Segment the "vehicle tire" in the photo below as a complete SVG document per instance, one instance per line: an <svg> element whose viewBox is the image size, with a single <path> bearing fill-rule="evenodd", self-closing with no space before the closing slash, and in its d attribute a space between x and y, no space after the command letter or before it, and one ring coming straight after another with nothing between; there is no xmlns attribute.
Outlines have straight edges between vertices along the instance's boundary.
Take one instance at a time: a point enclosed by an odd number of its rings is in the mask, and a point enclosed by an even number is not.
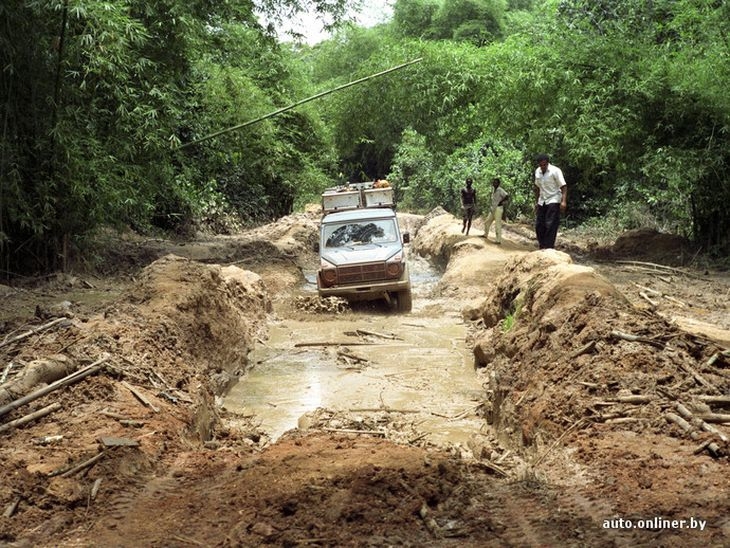
<svg viewBox="0 0 730 548"><path fill-rule="evenodd" d="M412 294L410 289L402 291L399 291L396 296L397 306L397 312L410 312L412 309Z"/></svg>

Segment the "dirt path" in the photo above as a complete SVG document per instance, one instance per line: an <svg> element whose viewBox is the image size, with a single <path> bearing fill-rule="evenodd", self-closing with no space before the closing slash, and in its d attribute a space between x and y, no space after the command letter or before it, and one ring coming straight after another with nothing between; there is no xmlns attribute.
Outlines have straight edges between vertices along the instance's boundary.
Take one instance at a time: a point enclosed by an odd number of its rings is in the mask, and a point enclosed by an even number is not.
<svg viewBox="0 0 730 548"><path fill-rule="evenodd" d="M696 428L691 436L666 418L670 415L724 413L728 408L700 397L730 393L727 356L728 276L717 273L617 261L659 262L656 255L610 257L570 247L584 265L573 264L567 254L535 254L528 234L517 225L508 231L500 248L478 237L464 238L452 216L402 219L416 237L411 249L445 268L439 280L426 275L418 283L413 313L398 317L375 307L325 315L301 307L314 257L310 252L317 216L299 215L243 235L172 247L161 241L129 241L114 248L126 279L62 278L26 290L8 289L3 308L3 341L66 314L69 320L0 348L1 365L14 363L0 389L0 407L17 398L29 371L64 374L101 358L109 360L103 372L0 416L0 423L56 403L62 407L44 418L0 434L0 542L10 546L624 546L725 546L730 538L727 427L715 424L719 435ZM140 272L135 266L173 251L194 261L169 257ZM301 367L307 383L272 375ZM668 321L676 317L695 325L692 335ZM309 347L296 344L335 341L349 344ZM611 332L634 334L635 342L614 337Z"/></svg>

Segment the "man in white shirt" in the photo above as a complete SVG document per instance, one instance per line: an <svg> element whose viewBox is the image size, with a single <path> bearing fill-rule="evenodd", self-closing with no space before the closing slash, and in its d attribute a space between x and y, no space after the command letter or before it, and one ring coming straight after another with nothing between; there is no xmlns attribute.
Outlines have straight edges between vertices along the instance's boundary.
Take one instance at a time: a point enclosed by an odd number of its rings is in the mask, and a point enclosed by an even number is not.
<svg viewBox="0 0 730 548"><path fill-rule="evenodd" d="M492 224L495 223L495 244L502 244L501 237L502 220L505 203L509 200L509 195L500 185L501 183L499 178L492 179L493 190L491 200L491 209L485 221L485 226L484 237L487 238Z"/></svg>
<svg viewBox="0 0 730 548"><path fill-rule="evenodd" d="M537 157L538 166L535 172L535 177L536 221L535 228L540 249L554 248L561 212L565 212L567 205L567 185L561 169L551 164L548 156L543 154Z"/></svg>

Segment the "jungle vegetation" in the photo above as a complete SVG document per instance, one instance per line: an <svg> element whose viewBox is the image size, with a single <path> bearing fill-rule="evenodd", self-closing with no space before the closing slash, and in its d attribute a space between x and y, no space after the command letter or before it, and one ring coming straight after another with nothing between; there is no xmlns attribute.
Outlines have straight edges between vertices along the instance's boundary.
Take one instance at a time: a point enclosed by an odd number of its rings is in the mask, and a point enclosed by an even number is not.
<svg viewBox="0 0 730 548"><path fill-rule="evenodd" d="M605 223L625 229L649 225L688 237L705 253L726 257L730 251L730 42L726 32L730 3L712 0L395 0L392 20L368 29L343 22L350 0L165 0L160 2L83 0L7 0L0 5L0 272L2 277L59 270L102 227L130 228L144 234L162 230L185 238L198 230L227 231L280 217L316 199L323 188L350 181L386 178L395 186L400 208L424 212L438 206L456 212L458 191L467 175L486 186L497 175L513 196L510 216L531 215L534 156L544 151L564 170L570 186L568 223ZM279 38L258 14L285 14L311 8L330 15L336 26L331 38L314 45ZM206 137L343 84L420 57L418 64L331 94L238 130Z"/></svg>

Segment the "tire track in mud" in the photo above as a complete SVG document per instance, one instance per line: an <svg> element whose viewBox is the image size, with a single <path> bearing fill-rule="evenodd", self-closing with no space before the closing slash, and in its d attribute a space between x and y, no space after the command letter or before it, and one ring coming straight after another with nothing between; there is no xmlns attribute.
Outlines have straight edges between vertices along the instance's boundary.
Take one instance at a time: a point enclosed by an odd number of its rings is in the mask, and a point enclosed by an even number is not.
<svg viewBox="0 0 730 548"><path fill-rule="evenodd" d="M116 494L109 502L103 518L95 526L91 531L97 530L101 533L94 539L98 546L132 546L136 540L147 542L152 540L145 536L145 531L149 530L150 524L162 515L161 500L168 496L183 499L190 497L186 492L185 485L176 475L175 468L170 468L165 476L156 476L147 474L136 477L126 489ZM171 516L165 511L165 521L169 521ZM124 538L126 542L120 543L119 538Z"/></svg>
<svg viewBox="0 0 730 548"><path fill-rule="evenodd" d="M491 492L479 502L487 505L491 523L496 526L494 542L500 546L539 547L543 546L580 547L588 546L597 547L646 546L654 544L656 533L604 528L603 522L615 515L609 504L598 501L578 490L573 490L527 481L522 482L496 481L489 486ZM467 539L466 545L473 546Z"/></svg>

